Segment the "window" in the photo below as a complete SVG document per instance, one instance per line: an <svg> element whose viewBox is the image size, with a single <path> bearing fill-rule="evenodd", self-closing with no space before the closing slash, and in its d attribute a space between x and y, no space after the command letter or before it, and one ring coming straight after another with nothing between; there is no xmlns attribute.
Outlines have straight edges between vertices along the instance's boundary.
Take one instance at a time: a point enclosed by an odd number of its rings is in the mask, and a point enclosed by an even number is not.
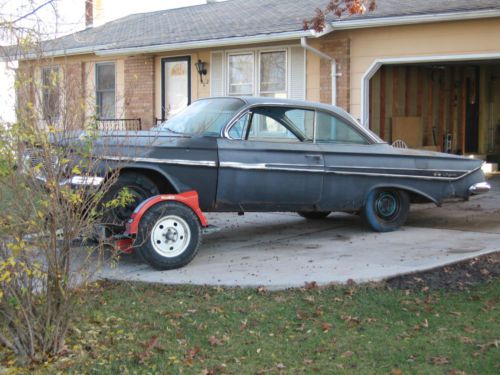
<svg viewBox="0 0 500 375"><path fill-rule="evenodd" d="M287 82L286 77L286 51L274 51L272 52L260 52L260 96L280 98L287 98L287 90L286 86Z"/></svg>
<svg viewBox="0 0 500 375"><path fill-rule="evenodd" d="M244 138L250 116L250 112L249 114L248 112L240 118L231 128L229 132L229 136L233 139L235 139L240 140Z"/></svg>
<svg viewBox="0 0 500 375"><path fill-rule="evenodd" d="M44 120L51 122L56 120L59 116L60 105L59 90L59 67L46 67L42 69L42 108L43 116Z"/></svg>
<svg viewBox="0 0 500 375"><path fill-rule="evenodd" d="M314 111L293 108L273 107L262 107L253 110L250 120L248 135L247 139L252 140L260 140L282 142L297 142L311 140L306 134L311 133L314 126ZM239 121L234 125L239 127Z"/></svg>
<svg viewBox="0 0 500 375"><path fill-rule="evenodd" d="M239 99L235 98L210 98L199 100L187 107L181 112L160 125L159 128L170 132L185 134L198 134L208 136L219 136L222 128L232 119L245 103Z"/></svg>
<svg viewBox="0 0 500 375"><path fill-rule="evenodd" d="M239 140L243 139L256 140L297 141L313 141L313 135L315 111L297 108L275 107L262 107L256 108L240 117L232 126L229 131L229 135L232 139ZM247 130L250 126L250 129L247 136Z"/></svg>
<svg viewBox="0 0 500 375"><path fill-rule="evenodd" d="M316 142L323 142L349 143L360 144L366 144L368 143L362 134L356 130L353 126L334 116L323 112L317 112L317 121Z"/></svg>
<svg viewBox="0 0 500 375"><path fill-rule="evenodd" d="M263 96L279 98L287 98L287 77L288 71L287 64L287 50L271 51L257 51L238 53L232 53L227 55L227 95L256 96Z"/></svg>
<svg viewBox="0 0 500 375"><path fill-rule="evenodd" d="M97 117L100 119L110 119L115 118L115 64L111 62L112 63L96 63L96 103Z"/></svg>
<svg viewBox="0 0 500 375"><path fill-rule="evenodd" d="M314 122L315 112L311 110L297 109L290 109L285 112L286 118L291 124L303 134L306 140L313 140L314 132Z"/></svg>
<svg viewBox="0 0 500 375"><path fill-rule="evenodd" d="M229 95L253 95L254 89L253 71L254 61L253 54L240 54L236 55L228 55L229 75L229 87L228 91Z"/></svg>

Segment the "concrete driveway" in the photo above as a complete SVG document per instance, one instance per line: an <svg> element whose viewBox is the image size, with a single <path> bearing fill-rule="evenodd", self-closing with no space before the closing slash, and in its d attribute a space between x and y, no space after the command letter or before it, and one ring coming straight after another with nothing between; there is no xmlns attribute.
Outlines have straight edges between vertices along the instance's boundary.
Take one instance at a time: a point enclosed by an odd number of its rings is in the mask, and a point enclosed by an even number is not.
<svg viewBox="0 0 500 375"><path fill-rule="evenodd" d="M319 284L343 283L351 279L356 282L375 281L406 273L425 270L484 254L500 251L500 174L490 180L494 190L488 195L476 197L469 202L453 203L440 208L433 205L417 205L412 208L407 226L396 232L386 233L373 233L358 216L332 213L326 220L308 221L293 213L252 213L241 216L234 214L207 214L209 222L221 227L221 232L204 236L204 242L198 254L190 264L182 269L167 271L155 271L132 255L123 257L116 268L105 267L99 274L100 278L173 284L184 284L265 287L272 289L303 286L307 282L314 281Z"/></svg>

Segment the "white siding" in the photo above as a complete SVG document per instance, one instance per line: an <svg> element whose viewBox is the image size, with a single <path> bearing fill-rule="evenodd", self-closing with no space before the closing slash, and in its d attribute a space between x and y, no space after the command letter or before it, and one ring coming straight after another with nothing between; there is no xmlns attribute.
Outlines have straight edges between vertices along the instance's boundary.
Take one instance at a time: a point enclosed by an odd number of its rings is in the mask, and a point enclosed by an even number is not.
<svg viewBox="0 0 500 375"><path fill-rule="evenodd" d="M306 87L305 76L305 53L303 47L290 47L290 55L289 62L290 60L289 71L289 99L295 99L304 100L305 98Z"/></svg>
<svg viewBox="0 0 500 375"><path fill-rule="evenodd" d="M224 52L211 52L210 71L210 96L221 96L225 95L224 70Z"/></svg>

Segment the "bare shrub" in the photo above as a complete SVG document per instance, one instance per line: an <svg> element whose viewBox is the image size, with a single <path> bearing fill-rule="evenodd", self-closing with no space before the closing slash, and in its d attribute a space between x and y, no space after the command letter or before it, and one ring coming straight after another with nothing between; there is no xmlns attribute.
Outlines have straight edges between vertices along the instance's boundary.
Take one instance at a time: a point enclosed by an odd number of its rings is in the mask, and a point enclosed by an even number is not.
<svg viewBox="0 0 500 375"><path fill-rule="evenodd" d="M19 65L15 84L17 93L17 122L13 124L0 123L0 344L13 352L22 363L44 360L50 356L58 355L65 347L65 338L75 310L75 293L85 286L98 266L95 260L102 259L104 246L103 241L91 241L100 222L103 205L101 198L115 181L120 167L109 164L102 158L109 146L97 136L95 120L87 114L92 111L72 77L83 74L77 65L68 61L56 64L43 54L43 45L36 30L17 27L13 23L0 22L2 32L15 45L3 50L5 58L24 59ZM125 191L106 204L110 206L126 204L130 198Z"/></svg>

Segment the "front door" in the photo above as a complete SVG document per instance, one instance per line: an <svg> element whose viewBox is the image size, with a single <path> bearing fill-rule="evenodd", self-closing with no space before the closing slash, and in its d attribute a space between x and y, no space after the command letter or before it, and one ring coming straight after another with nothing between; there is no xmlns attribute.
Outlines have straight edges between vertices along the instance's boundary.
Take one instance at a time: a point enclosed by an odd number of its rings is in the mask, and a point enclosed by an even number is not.
<svg viewBox="0 0 500 375"><path fill-rule="evenodd" d="M231 139L218 139L219 159L219 171L217 193L217 210L263 211L289 211L312 210L321 199L324 167L323 157L317 145L312 142L298 126L293 126L292 122L301 123L303 128L312 129L314 121L314 112L300 109L265 108L255 109L245 115L230 132ZM308 121L310 125L303 125Z"/></svg>
<svg viewBox="0 0 500 375"><path fill-rule="evenodd" d="M188 106L191 102L191 60L189 56L184 57L166 58L162 59L162 119L167 119L175 115Z"/></svg>

